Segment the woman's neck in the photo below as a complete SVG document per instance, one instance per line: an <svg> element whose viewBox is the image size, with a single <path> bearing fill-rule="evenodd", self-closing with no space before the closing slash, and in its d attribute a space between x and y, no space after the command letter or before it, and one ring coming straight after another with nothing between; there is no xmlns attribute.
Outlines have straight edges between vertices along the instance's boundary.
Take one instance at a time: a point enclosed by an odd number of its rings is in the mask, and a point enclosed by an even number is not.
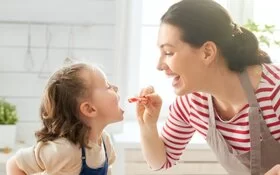
<svg viewBox="0 0 280 175"><path fill-rule="evenodd" d="M241 85L238 75L239 73L231 71L226 68L220 69L222 68L216 68L216 71L213 71L212 77L216 77L211 80L209 84L207 93L211 94L214 98L213 100L215 107L219 114L223 119L228 120L232 118L235 114L239 112L244 105L248 103L246 94ZM247 71L254 90L257 89L261 78L262 70L260 64L255 66L251 66L246 69Z"/></svg>

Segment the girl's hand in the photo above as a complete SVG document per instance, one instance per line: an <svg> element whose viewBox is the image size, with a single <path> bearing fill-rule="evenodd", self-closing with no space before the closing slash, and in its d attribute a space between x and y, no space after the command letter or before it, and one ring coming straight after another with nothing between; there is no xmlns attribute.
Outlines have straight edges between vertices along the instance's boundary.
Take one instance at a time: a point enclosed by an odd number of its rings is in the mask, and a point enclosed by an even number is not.
<svg viewBox="0 0 280 175"><path fill-rule="evenodd" d="M138 101L136 111L137 109L137 114L138 120L140 125L152 125L156 124L159 116L162 104L162 100L160 96L159 95L155 93L154 88L151 86L148 87L143 89L142 89L139 95L139 97L144 97L144 100Z"/></svg>

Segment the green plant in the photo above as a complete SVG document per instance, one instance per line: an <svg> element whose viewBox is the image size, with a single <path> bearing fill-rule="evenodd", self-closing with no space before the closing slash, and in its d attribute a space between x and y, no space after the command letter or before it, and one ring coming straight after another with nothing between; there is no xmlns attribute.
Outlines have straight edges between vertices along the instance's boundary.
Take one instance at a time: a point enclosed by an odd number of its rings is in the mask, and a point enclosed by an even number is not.
<svg viewBox="0 0 280 175"><path fill-rule="evenodd" d="M264 25L260 25L249 19L245 25L243 26L254 33L258 39L260 44L263 44L267 46L268 47L272 46L270 45L275 45L280 46L280 41L273 38L275 38L274 34L275 30L275 25L270 25L266 24Z"/></svg>
<svg viewBox="0 0 280 175"><path fill-rule="evenodd" d="M16 106L8 102L5 99L1 99L0 97L0 125L10 125L17 124L15 123L19 120L18 119L16 111Z"/></svg>

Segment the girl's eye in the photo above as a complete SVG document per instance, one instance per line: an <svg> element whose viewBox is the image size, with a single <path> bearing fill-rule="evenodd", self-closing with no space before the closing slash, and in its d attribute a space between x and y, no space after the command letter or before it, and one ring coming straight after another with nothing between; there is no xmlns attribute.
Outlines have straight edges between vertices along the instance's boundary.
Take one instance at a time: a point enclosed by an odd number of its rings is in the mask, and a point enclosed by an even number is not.
<svg viewBox="0 0 280 175"><path fill-rule="evenodd" d="M118 92L118 87L114 85L108 84L107 89L111 89L115 91L116 92Z"/></svg>
<svg viewBox="0 0 280 175"><path fill-rule="evenodd" d="M110 84L108 84L107 87L107 89L112 89L114 87Z"/></svg>

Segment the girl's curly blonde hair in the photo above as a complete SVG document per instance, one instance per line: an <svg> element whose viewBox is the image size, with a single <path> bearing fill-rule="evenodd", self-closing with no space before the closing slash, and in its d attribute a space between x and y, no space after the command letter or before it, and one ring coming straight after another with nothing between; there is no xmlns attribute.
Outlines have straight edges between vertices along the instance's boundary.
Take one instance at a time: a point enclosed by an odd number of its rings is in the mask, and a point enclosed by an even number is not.
<svg viewBox="0 0 280 175"><path fill-rule="evenodd" d="M88 90L88 84L86 81L86 79L81 76L81 72L87 70L93 71L93 66L83 63L78 63L76 64L72 64L64 67L55 72L49 79L43 95L41 103L40 112L41 119L43 123L43 128L36 132L37 141L43 141L41 142L51 141L62 137L67 139L73 143L82 146L87 146L88 141L88 137L90 128L81 121L80 117L79 107L81 99L89 95Z"/></svg>

